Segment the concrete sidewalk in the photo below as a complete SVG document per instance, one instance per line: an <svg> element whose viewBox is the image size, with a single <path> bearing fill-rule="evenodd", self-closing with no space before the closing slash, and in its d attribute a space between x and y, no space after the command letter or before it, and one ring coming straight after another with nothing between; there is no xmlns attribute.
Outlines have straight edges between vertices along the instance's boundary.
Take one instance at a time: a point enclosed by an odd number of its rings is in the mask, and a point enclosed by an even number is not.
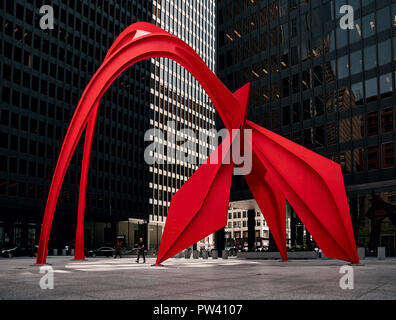
<svg viewBox="0 0 396 320"><path fill-rule="evenodd" d="M368 258L359 266L353 266L354 280L354 290L342 290L339 285L341 277L340 268L347 263L336 260L297 260L286 262L275 260L242 260L231 258L227 260L179 259L172 258L166 261L163 267L151 267L156 258L148 258L146 263L136 264L136 257L118 259L110 258L90 258L83 262L72 261L72 257L47 257L54 271L54 290L42 290L38 284L42 275L38 266L34 266L34 258L0 258L0 299L194 299L310 299L396 299L396 259L389 258L383 261Z"/></svg>

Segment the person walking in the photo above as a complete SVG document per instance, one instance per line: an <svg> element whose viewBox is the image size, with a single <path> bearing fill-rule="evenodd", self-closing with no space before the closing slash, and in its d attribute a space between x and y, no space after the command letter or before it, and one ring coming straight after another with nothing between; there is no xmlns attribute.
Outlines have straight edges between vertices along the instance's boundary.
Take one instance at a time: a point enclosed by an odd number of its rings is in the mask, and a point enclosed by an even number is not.
<svg viewBox="0 0 396 320"><path fill-rule="evenodd" d="M144 254L145 246L143 240L143 238L141 238L139 239L138 248L138 254L136 262L139 263L140 258L141 254L143 258L143 263L145 263L145 252Z"/></svg>
<svg viewBox="0 0 396 320"><path fill-rule="evenodd" d="M122 258L121 253L121 248L122 244L121 241L117 241L115 248L116 250L114 258L115 259L116 259L118 255L121 259Z"/></svg>

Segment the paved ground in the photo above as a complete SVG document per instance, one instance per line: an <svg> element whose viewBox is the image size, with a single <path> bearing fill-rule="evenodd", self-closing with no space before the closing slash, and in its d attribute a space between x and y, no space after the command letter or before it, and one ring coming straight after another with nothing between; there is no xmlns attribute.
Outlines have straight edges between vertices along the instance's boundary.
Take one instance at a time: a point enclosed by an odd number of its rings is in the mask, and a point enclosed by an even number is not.
<svg viewBox="0 0 396 320"><path fill-rule="evenodd" d="M165 262L164 267L152 267L153 258L149 258L146 264L136 264L135 258L91 258L83 262L73 262L70 257L49 257L48 261L54 269L54 290L42 290L39 285L40 278L44 275L39 273L39 267L33 265L33 258L0 258L0 299L176 299L337 299L396 299L396 259L389 259L382 261L373 258L364 260L362 266L353 266L354 274L354 290L342 290L339 285L341 276L340 267L346 263L335 260L295 260L286 263L274 260L238 260L234 258L226 260L201 260L171 259Z"/></svg>

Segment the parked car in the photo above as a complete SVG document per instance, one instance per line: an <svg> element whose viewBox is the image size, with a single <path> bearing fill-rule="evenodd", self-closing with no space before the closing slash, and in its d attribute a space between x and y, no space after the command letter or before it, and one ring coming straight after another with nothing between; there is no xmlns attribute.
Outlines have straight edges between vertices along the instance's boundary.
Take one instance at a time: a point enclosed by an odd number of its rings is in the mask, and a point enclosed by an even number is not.
<svg viewBox="0 0 396 320"><path fill-rule="evenodd" d="M12 258L10 257L26 256L35 257L37 253L37 246L32 247L28 247L16 246L16 247L8 249L4 249L0 252L3 257L7 257Z"/></svg>
<svg viewBox="0 0 396 320"><path fill-rule="evenodd" d="M95 250L91 250L88 252L88 256L93 257L100 256L104 256L109 257L114 255L115 251L113 248L109 247L101 247Z"/></svg>

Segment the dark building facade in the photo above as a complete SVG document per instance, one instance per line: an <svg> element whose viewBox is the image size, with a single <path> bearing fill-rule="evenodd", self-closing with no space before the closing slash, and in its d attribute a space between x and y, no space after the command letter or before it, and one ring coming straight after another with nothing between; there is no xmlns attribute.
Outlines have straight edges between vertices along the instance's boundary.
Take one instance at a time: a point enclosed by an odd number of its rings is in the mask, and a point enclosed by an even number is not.
<svg viewBox="0 0 396 320"><path fill-rule="evenodd" d="M221 0L217 6L217 74L232 91L250 81L252 85L248 114L249 119L340 164L343 172L355 235L358 245L375 250L377 246L385 246L388 255L395 255L396 227L395 109L396 27L396 1L352 0ZM312 246L311 237L292 209L288 225L289 233L288 246ZM241 176L233 178L231 201L240 201L252 198ZM354 9L353 29L344 30L339 23L344 15L339 12L342 5L349 5Z"/></svg>
<svg viewBox="0 0 396 320"><path fill-rule="evenodd" d="M20 1L0 0L0 70L1 74L0 97L0 247L37 244L49 188L62 142L74 111L86 85L100 65L114 40L131 23L141 21L152 21L152 1L70 0L38 1L34 0ZM150 111L149 104L151 62L147 60L141 62L125 71L106 92L102 100L95 132L88 179L85 233L87 246L91 247L114 242L117 222L131 218L148 221L149 190L148 185L150 177L148 167L144 162L144 133L149 127ZM61 191L55 215L50 247L62 248L73 243L75 236L78 194L84 138L83 136L72 160ZM54 11L54 29L41 30L40 25L40 9L41 5L51 5ZM144 236L148 229L138 225L134 237Z"/></svg>

